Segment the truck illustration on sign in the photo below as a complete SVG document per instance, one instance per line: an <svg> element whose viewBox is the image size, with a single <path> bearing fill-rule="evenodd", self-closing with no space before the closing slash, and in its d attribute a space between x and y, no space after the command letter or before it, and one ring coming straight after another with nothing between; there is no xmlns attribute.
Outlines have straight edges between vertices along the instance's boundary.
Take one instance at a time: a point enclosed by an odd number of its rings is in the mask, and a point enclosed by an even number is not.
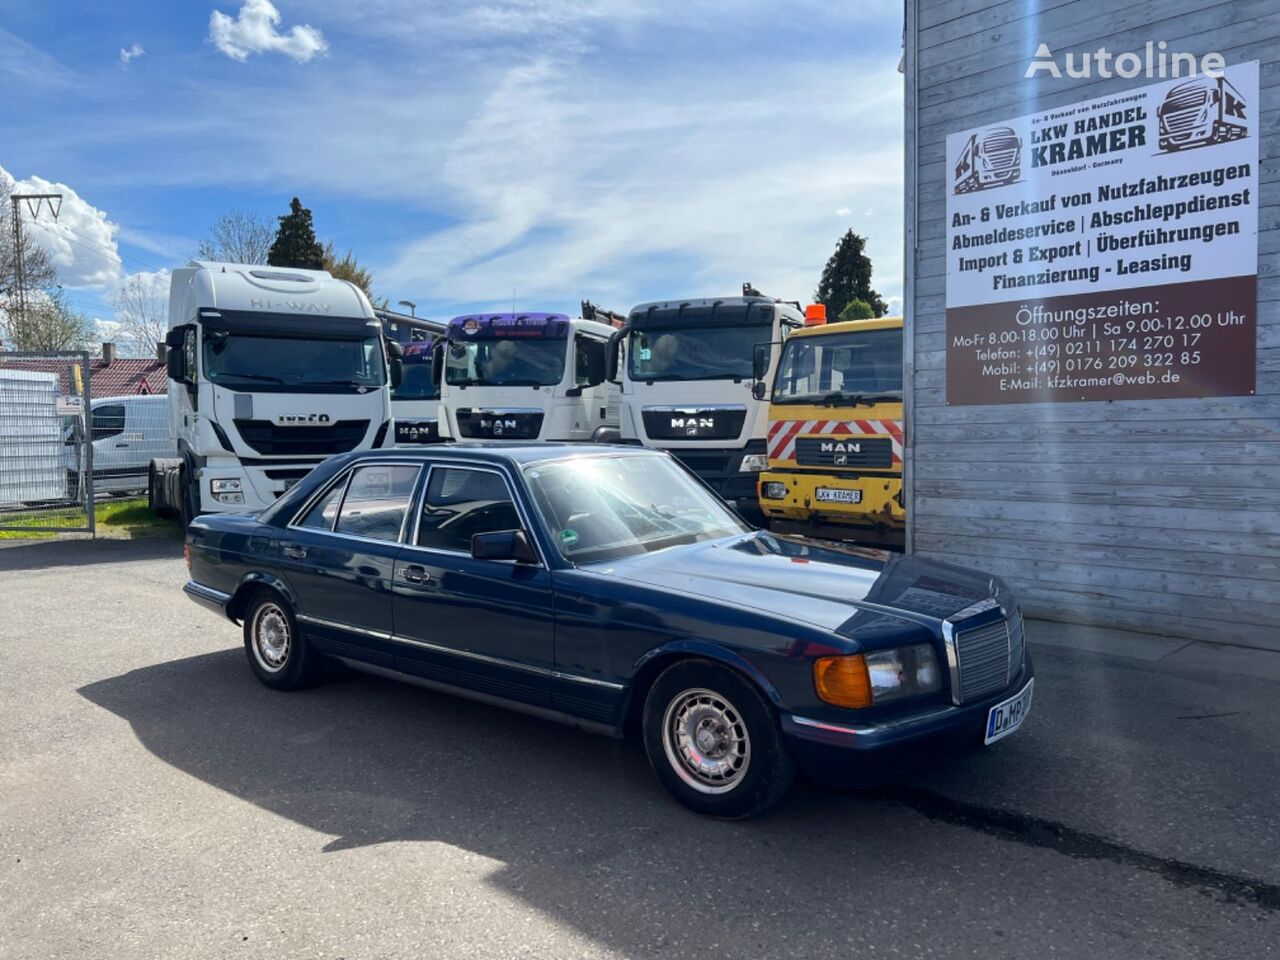
<svg viewBox="0 0 1280 960"><path fill-rule="evenodd" d="M962 150L955 166L954 183L954 193L961 194L1012 184L1020 179L1022 142L1014 130L1008 127L1001 126L988 128L980 133L970 135Z"/></svg>
<svg viewBox="0 0 1280 960"><path fill-rule="evenodd" d="M1246 102L1237 89L1223 76L1213 77L1202 76L1171 87L1157 111L1159 122L1159 149L1164 152L1221 143L1247 136Z"/></svg>

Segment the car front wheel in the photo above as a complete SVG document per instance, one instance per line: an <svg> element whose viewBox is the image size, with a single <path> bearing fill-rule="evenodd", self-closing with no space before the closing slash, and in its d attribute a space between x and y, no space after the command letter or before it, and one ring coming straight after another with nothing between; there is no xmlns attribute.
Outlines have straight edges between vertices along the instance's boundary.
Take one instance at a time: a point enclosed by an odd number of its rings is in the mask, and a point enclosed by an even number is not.
<svg viewBox="0 0 1280 960"><path fill-rule="evenodd" d="M293 690L307 686L315 680L319 672L319 655L312 650L298 630L296 621L287 603L275 591L260 589L250 600L244 616L244 640L248 661L255 675L264 685L277 690Z"/></svg>
<svg viewBox="0 0 1280 960"><path fill-rule="evenodd" d="M795 776L795 766L783 740L775 711L758 689L733 669L705 660L685 660L670 667L657 678L646 698L643 716L643 733L646 752L658 777L677 800L698 813L725 818L742 818L767 810L785 794Z"/></svg>

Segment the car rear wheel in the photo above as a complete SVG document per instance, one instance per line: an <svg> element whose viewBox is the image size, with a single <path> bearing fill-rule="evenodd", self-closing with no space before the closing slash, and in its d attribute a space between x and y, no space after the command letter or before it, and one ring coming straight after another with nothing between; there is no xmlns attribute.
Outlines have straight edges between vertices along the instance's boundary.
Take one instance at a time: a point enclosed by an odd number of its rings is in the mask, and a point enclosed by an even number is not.
<svg viewBox="0 0 1280 960"><path fill-rule="evenodd" d="M687 660L671 666L658 677L646 697L642 725L646 751L657 776L676 799L698 813L725 818L744 818L767 810L785 794L795 776L795 766L783 740L775 711L757 688L732 669L704 660Z"/></svg>
<svg viewBox="0 0 1280 960"><path fill-rule="evenodd" d="M274 591L261 589L251 598L244 616L244 641L249 664L258 680L272 689L291 690L302 688L314 682L319 673L320 657L309 646L297 627L296 620L287 603Z"/></svg>

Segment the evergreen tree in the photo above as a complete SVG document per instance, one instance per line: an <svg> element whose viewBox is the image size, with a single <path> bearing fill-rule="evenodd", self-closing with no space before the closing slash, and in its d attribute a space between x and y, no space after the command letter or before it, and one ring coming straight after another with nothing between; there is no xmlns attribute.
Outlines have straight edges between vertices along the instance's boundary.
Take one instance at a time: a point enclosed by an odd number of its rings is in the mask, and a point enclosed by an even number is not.
<svg viewBox="0 0 1280 960"><path fill-rule="evenodd" d="M298 197L291 200L290 213L279 217L279 226L268 254L267 263L272 266L319 270L324 268L324 250L316 238L313 226L311 210L302 206Z"/></svg>
<svg viewBox="0 0 1280 960"><path fill-rule="evenodd" d="M865 240L850 229L840 240L835 251L824 268L814 300L825 305L828 317L843 319L842 313L852 300L864 300L871 308L873 317L881 317L887 312L887 305L871 286L872 264L864 252Z"/></svg>
<svg viewBox="0 0 1280 960"><path fill-rule="evenodd" d="M388 304L385 297L380 304L372 292L372 275L370 269L360 264L349 249L344 256L339 257L331 241L323 245L323 257L324 269L337 279L349 281L359 287L365 294L373 305L383 307Z"/></svg>

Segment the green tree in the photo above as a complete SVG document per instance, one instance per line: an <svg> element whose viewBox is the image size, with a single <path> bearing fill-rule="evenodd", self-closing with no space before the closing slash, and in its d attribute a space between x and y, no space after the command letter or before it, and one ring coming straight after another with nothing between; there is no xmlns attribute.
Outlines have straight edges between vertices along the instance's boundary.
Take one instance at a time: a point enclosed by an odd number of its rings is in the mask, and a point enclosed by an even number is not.
<svg viewBox="0 0 1280 960"><path fill-rule="evenodd" d="M291 200L289 213L280 217L277 232L268 254L267 263L273 266L320 270L324 268L324 250L317 240L313 226L311 210L302 206L298 197Z"/></svg>
<svg viewBox="0 0 1280 960"><path fill-rule="evenodd" d="M862 299L853 299L848 302L837 318L837 322L845 322L872 318L876 315L871 305Z"/></svg>
<svg viewBox="0 0 1280 960"><path fill-rule="evenodd" d="M843 319L842 313L852 300L861 300L871 307L873 317L884 316L888 306L871 286L872 264L864 252L866 240L850 230L838 242L836 249L824 268L814 299L826 306L828 316Z"/></svg>
<svg viewBox="0 0 1280 960"><path fill-rule="evenodd" d="M322 248L323 268L337 279L348 281L360 288L374 305L386 306L386 299L379 303L375 297L372 290L373 279L370 269L359 264L352 251L348 250L340 259L332 242L326 242Z"/></svg>

